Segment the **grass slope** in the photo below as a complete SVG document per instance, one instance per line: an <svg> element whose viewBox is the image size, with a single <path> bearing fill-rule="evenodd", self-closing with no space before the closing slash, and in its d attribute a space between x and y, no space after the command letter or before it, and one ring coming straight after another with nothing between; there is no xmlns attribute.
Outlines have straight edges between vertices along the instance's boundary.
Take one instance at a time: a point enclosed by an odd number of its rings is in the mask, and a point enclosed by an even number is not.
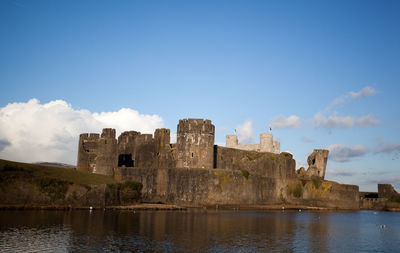
<svg viewBox="0 0 400 253"><path fill-rule="evenodd" d="M88 172L78 171L71 169L34 164L22 163L4 160L0 159L0 177L1 181L9 179L23 178L26 179L37 179L48 178L61 180L70 182L76 184L85 185L94 184L92 185L103 184L111 184L116 183L112 177L97 174L93 174Z"/></svg>

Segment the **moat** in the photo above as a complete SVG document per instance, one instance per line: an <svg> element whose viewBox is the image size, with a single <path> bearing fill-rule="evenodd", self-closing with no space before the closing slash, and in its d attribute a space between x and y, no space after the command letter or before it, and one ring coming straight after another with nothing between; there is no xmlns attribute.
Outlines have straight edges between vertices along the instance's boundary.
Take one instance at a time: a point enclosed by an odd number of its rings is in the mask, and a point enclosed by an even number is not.
<svg viewBox="0 0 400 253"><path fill-rule="evenodd" d="M195 209L184 211L104 211L97 210L47 211L42 210L24 211L0 211L0 252L84 252L88 251L97 252L111 251L116 252L304 252L396 252L400 247L400 213L367 211L353 212L322 212L288 211L264 212L260 211L206 210Z"/></svg>

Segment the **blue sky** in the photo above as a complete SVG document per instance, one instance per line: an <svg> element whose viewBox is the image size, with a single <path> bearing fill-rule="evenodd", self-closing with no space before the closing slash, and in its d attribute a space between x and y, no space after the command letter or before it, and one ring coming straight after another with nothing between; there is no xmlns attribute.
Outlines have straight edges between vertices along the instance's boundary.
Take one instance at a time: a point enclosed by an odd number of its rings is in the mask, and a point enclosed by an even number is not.
<svg viewBox="0 0 400 253"><path fill-rule="evenodd" d="M281 150L292 152L298 164L306 165L307 156L315 148L331 148L327 179L360 185L361 190L376 190L376 182L391 183L400 188L400 103L398 97L400 93L400 1L107 1L37 1L5 0L0 2L0 125L0 158L25 161L48 160L72 163L76 161L76 132L99 130L94 122L102 122L101 127L118 123L117 129L125 130L136 129L149 133L156 127L163 126L175 131L179 118L209 118L216 125L216 143L225 143L225 134L231 134L244 123L252 122L242 134L242 142L257 142L259 134L272 125L275 138L281 141ZM45 150L49 156L26 156L26 149ZM62 149L70 150L65 155Z"/></svg>

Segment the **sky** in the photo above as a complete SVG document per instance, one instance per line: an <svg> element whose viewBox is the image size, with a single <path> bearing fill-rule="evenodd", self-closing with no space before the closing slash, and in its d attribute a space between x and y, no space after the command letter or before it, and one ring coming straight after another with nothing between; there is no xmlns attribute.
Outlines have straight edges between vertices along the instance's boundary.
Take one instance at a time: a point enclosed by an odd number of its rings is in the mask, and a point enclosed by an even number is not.
<svg viewBox="0 0 400 253"><path fill-rule="evenodd" d="M390 183L400 190L400 31L400 1L92 1L42 1L2 0L0 6L0 158L25 162L49 161L76 164L79 133L100 132L103 127L117 128L117 134L130 129L152 134L155 128L166 127L175 135L179 118L204 118L212 120L216 130L215 143L225 145L225 135L237 132L240 143L259 143L259 133L272 131L275 139L281 142L281 151L291 152L296 160L297 167L307 167L307 156L316 148L330 149L326 179L348 184L358 184L361 191L377 191L376 183Z"/></svg>

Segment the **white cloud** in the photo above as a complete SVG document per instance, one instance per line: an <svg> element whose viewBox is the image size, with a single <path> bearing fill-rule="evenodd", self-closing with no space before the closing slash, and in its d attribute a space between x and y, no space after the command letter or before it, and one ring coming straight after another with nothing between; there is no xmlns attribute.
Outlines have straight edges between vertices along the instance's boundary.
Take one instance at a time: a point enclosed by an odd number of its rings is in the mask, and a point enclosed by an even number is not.
<svg viewBox="0 0 400 253"><path fill-rule="evenodd" d="M362 145L348 146L341 144L333 144L328 147L329 153L329 159L332 159L333 161L340 162L345 162L350 161L351 158L357 157L365 155L368 151L368 148Z"/></svg>
<svg viewBox="0 0 400 253"><path fill-rule="evenodd" d="M328 175L339 176L352 176L356 174L354 171L346 170L344 169L339 168L335 169L328 169L327 172Z"/></svg>
<svg viewBox="0 0 400 253"><path fill-rule="evenodd" d="M380 121L376 119L371 115L361 116L363 117L357 117L349 116L341 117L336 114L327 117L325 116L321 113L317 113L314 117L313 121L314 125L321 127L332 128L336 127L345 128L350 128L356 126L360 126L360 127L380 124Z"/></svg>
<svg viewBox="0 0 400 253"><path fill-rule="evenodd" d="M241 125L238 125L235 130L236 133L238 137L240 143L247 143L252 142L254 138L252 126L252 121L248 120Z"/></svg>
<svg viewBox="0 0 400 253"><path fill-rule="evenodd" d="M352 91L345 95L337 98L333 100L333 101L325 110L325 111L329 111L330 110L334 107L341 104L344 104L350 101L350 100L363 98L368 96L373 95L377 93L375 89L369 86L364 87L364 88L357 92L354 92Z"/></svg>
<svg viewBox="0 0 400 253"><path fill-rule="evenodd" d="M351 98L357 99L372 95L376 94L376 90L369 86L367 86L358 92L351 92L349 93Z"/></svg>
<svg viewBox="0 0 400 253"><path fill-rule="evenodd" d="M144 115L134 110L127 108L123 108L116 112L109 112L93 113L87 110L74 110L71 105L62 100L55 100L45 104L41 104L37 99L32 99L25 103L11 103L4 107L0 108L0 140L6 140L10 143L4 146L3 150L0 149L0 158L26 162L49 161L61 162L75 164L76 160L79 134L86 132L95 132L100 133L103 128L108 127L115 128L118 134L123 131L134 130L144 133L153 133L156 128L162 127L163 123L162 118L156 115Z"/></svg>
<svg viewBox="0 0 400 253"><path fill-rule="evenodd" d="M284 115L280 115L273 119L274 120L270 123L270 127L273 129L286 128L293 128L298 127L300 123L300 119L298 116L294 115L292 115L288 117L282 116Z"/></svg>

